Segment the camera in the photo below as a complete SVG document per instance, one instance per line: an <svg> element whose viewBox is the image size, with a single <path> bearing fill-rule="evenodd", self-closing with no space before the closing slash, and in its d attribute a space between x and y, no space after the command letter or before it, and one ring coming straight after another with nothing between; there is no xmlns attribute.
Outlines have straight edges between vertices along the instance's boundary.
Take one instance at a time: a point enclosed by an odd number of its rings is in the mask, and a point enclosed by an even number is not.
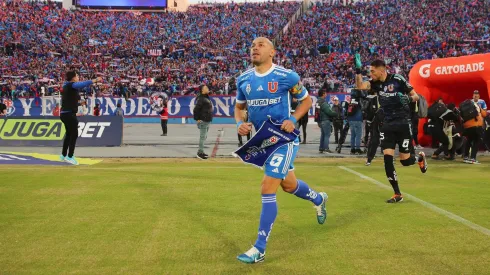
<svg viewBox="0 0 490 275"><path fill-rule="evenodd" d="M355 99L359 102L362 99L366 99L368 95L368 91L367 90L353 89L351 91L351 98Z"/></svg>

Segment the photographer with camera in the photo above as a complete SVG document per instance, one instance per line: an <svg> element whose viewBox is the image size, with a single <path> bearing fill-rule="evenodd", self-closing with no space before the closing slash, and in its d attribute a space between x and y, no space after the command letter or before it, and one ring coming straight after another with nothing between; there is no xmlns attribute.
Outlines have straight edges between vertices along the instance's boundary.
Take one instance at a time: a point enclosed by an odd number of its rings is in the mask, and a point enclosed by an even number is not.
<svg viewBox="0 0 490 275"><path fill-rule="evenodd" d="M365 95L362 91L358 90L352 90L350 103L348 103L347 112L347 119L349 122L351 133L351 150L350 155L355 155L353 154L360 155L364 153L360 149L361 139L362 135L363 117L362 111L361 100Z"/></svg>
<svg viewBox="0 0 490 275"><path fill-rule="evenodd" d="M441 144L437 150L433 153L431 158L438 161L440 153L444 152L444 159L449 160L454 160L454 154L456 147L453 143L453 131L456 135L456 130L455 123L459 123L459 111L455 108L455 104L448 104L447 106L442 103L436 102L429 109L429 125L430 131L432 136L441 142Z"/></svg>

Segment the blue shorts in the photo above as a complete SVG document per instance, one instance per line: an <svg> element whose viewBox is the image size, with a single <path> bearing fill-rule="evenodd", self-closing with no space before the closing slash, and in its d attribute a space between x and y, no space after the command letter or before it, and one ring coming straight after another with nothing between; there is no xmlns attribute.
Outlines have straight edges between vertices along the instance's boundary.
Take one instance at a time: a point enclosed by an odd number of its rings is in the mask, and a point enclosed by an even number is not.
<svg viewBox="0 0 490 275"><path fill-rule="evenodd" d="M295 170L294 169L293 163L299 148L299 144L289 143L278 148L267 160L264 165L265 175L275 178L280 179L285 179L289 171Z"/></svg>

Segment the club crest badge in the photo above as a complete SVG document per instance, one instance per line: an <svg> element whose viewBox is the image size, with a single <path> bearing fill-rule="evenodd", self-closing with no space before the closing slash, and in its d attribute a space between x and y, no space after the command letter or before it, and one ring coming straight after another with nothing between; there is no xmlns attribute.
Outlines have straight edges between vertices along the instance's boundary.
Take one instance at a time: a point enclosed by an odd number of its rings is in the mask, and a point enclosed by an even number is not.
<svg viewBox="0 0 490 275"><path fill-rule="evenodd" d="M275 144L279 141L279 138L277 136L273 136L269 138L264 140L261 145L261 148L265 148L271 146Z"/></svg>

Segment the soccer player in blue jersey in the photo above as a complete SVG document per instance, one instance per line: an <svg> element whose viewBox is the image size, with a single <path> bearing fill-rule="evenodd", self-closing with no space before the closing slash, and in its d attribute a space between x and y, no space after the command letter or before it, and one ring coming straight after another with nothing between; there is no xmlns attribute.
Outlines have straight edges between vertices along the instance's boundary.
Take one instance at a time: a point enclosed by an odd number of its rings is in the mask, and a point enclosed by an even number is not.
<svg viewBox="0 0 490 275"><path fill-rule="evenodd" d="M235 109L235 119L237 123L238 134L245 136L252 130L252 124L257 130L270 117L275 122L281 124L281 129L289 133L293 132L296 122L308 112L312 105L312 101L307 90L303 86L297 73L274 64L272 62L275 52L273 43L268 38L260 37L253 41L251 49L251 57L254 68L247 70L237 78L237 95ZM265 172L261 185L262 206L257 239L252 248L237 257L241 261L245 263L256 263L264 260L266 245L278 211L276 199L276 193L279 186L285 191L300 198L311 201L314 205L318 223L323 224L327 218L326 203L328 196L323 192L319 193L312 189L303 181L296 178L293 163L299 147L299 141L297 138L294 142L285 144L268 157L263 168ZM296 109L294 113L290 114L290 100L292 96L302 102ZM247 107L251 122L243 122L240 114Z"/></svg>

